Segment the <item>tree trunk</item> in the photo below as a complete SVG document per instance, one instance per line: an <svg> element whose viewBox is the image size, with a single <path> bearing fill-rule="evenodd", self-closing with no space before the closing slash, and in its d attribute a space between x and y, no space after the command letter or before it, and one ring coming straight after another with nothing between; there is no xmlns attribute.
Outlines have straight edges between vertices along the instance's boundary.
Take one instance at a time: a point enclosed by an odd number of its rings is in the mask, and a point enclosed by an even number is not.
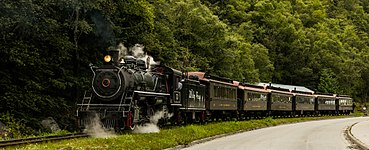
<svg viewBox="0 0 369 150"><path fill-rule="evenodd" d="M73 62L74 64L74 73L77 75L79 73L80 67L79 57L78 44L78 30L79 14L79 9L80 8L76 7L76 17L74 25L74 40L75 48L74 52L75 62Z"/></svg>

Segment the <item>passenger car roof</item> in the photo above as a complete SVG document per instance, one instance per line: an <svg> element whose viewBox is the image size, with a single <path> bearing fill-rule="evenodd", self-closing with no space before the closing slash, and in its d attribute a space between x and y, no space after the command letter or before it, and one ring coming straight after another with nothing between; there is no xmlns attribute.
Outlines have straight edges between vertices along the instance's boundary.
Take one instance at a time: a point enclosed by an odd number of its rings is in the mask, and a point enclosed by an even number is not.
<svg viewBox="0 0 369 150"><path fill-rule="evenodd" d="M291 85L278 84L272 83L264 83L260 82L262 83L258 83L255 85L263 86L267 86L272 85L270 86L284 89L288 89L292 91L294 90L297 91L312 93L314 93L314 91L307 88L303 86Z"/></svg>
<svg viewBox="0 0 369 150"><path fill-rule="evenodd" d="M215 76L209 75L204 72L188 72L187 75L188 77L192 75L192 76L196 76L200 79L199 80L208 82L212 82L228 85L235 86L239 86L235 84L232 80L225 78L223 78Z"/></svg>

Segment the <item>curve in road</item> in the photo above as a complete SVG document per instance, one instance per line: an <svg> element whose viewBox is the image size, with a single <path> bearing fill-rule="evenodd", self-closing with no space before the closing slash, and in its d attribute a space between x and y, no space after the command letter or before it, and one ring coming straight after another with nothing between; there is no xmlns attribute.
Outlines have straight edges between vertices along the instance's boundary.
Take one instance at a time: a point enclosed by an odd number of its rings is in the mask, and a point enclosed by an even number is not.
<svg viewBox="0 0 369 150"><path fill-rule="evenodd" d="M212 140L212 141L194 145L190 147L184 148L187 150L223 150L227 149L232 150L299 150L342 150L353 149L353 145L348 141L346 139L344 132L349 126L357 122L369 120L369 117L359 117L357 118L348 118L340 119L322 120L314 121L283 125L272 127L255 130L232 135Z"/></svg>

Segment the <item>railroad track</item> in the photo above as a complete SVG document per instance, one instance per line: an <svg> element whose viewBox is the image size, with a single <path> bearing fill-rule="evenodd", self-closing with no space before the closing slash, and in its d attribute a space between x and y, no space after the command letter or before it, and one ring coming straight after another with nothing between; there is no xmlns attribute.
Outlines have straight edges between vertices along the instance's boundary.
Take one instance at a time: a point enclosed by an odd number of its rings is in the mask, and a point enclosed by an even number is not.
<svg viewBox="0 0 369 150"><path fill-rule="evenodd" d="M38 137L28 138L17 139L9 140L0 141L0 147L14 146L19 145L35 143L38 143L50 141L56 141L70 139L85 137L89 136L88 135L84 133L77 133L75 134L67 134L63 135L47 136Z"/></svg>

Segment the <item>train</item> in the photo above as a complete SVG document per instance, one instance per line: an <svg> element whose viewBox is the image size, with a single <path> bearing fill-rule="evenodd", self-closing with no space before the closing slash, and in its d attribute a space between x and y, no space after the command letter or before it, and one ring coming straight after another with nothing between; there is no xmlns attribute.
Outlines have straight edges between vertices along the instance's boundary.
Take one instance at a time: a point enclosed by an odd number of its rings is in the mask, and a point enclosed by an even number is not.
<svg viewBox="0 0 369 150"><path fill-rule="evenodd" d="M84 97L77 105L76 115L78 119L78 126L83 129L91 122L93 114L97 115L105 128L111 128L119 132L126 130L134 130L136 126L151 122L151 118L159 111L161 114L159 124L182 124L198 122L202 123L211 121L226 120L239 120L269 116L280 117L289 117L313 115L341 115L348 114L354 111L354 106L353 99L347 95L342 95L318 93L311 91L301 90L295 86L294 89L282 87L277 87L272 84L256 85L232 80L228 78L216 76L203 72L182 72L173 68L158 64L152 65L149 64L150 60L139 59L131 55L122 56L118 49L109 49L104 54L104 60L101 66L89 65L93 75L91 82L91 90L84 93Z"/></svg>

